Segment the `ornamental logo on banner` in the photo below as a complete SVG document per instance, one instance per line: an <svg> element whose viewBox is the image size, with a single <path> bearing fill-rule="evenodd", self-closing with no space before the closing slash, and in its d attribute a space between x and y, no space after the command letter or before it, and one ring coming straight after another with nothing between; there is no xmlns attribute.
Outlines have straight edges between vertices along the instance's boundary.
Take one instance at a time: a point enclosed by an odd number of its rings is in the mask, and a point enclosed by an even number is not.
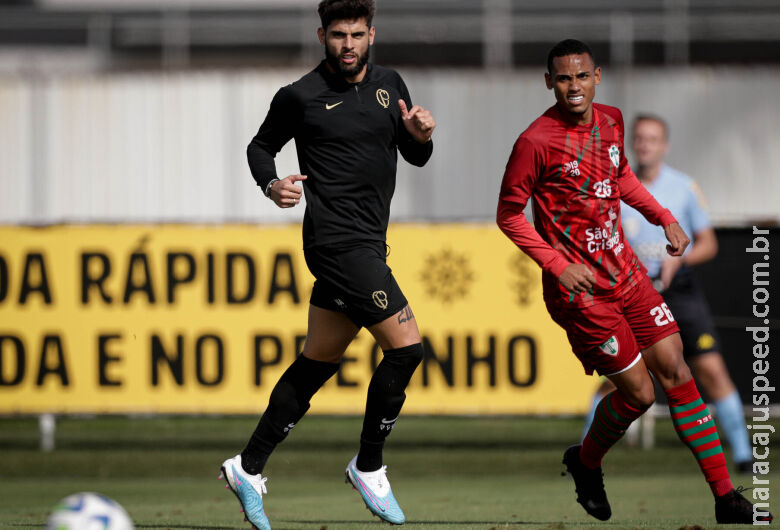
<svg viewBox="0 0 780 530"><path fill-rule="evenodd" d="M610 146L608 151L610 159L615 168L619 168L620 157L620 153L619 149L617 145L614 144Z"/></svg>
<svg viewBox="0 0 780 530"><path fill-rule="evenodd" d="M619 348L618 342L616 336L612 336L599 347L602 352L609 355L617 356Z"/></svg>

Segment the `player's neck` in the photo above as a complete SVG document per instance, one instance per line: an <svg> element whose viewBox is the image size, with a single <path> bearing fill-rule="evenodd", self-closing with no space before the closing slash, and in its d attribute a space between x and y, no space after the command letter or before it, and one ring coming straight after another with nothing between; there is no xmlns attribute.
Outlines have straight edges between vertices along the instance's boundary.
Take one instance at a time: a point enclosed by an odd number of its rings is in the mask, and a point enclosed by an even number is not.
<svg viewBox="0 0 780 530"><path fill-rule="evenodd" d="M637 173L637 177L642 183L646 185L650 185L655 182L660 174L663 164L658 164L650 166L639 166Z"/></svg>
<svg viewBox="0 0 780 530"><path fill-rule="evenodd" d="M363 68L357 75L350 77L345 77L345 79L348 83L352 84L356 84L361 82L364 78L366 74L367 70L367 65L363 67Z"/></svg>
<svg viewBox="0 0 780 530"><path fill-rule="evenodd" d="M560 105L556 105L560 115L567 124L573 126L585 126L590 124L593 122L594 116L593 106L591 105L586 111L581 114L576 114L563 110Z"/></svg>

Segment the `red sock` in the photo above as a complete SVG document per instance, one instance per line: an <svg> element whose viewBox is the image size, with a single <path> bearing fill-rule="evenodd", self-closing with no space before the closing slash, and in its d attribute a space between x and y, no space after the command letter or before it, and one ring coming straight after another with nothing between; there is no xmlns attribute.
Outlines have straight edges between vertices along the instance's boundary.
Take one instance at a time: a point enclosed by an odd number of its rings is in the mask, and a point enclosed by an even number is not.
<svg viewBox="0 0 780 530"><path fill-rule="evenodd" d="M727 468L716 426L706 405L702 400L692 378L690 381L665 391L675 429L679 437L692 451L714 495L719 496L726 494L733 489Z"/></svg>
<svg viewBox="0 0 780 530"><path fill-rule="evenodd" d="M593 421L583 442L580 452L580 459L586 467L593 469L601 466L602 459L607 452L623 435L630 424L645 411L630 406L618 391L612 391L600 401L596 408Z"/></svg>

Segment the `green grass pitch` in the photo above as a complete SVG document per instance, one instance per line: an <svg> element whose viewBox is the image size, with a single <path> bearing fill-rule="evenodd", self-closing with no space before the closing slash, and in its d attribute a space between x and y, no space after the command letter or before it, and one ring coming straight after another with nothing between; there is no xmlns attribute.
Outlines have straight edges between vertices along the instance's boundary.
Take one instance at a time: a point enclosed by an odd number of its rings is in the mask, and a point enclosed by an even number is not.
<svg viewBox="0 0 780 530"><path fill-rule="evenodd" d="M393 489L406 514L410 529L459 529L692 528L716 528L712 497L690 453L676 438L669 419L657 421L657 448L645 452L620 442L608 456L604 467L607 490L613 509L613 518L605 524L588 517L576 502L572 479L560 476L562 451L580 435L581 419L402 417L386 445L385 459ZM129 511L138 528L171 529L247 529L236 500L217 479L219 463L240 451L258 420L246 417L148 417L59 418L57 429L58 448L50 454L37 451L37 421L33 418L0 418L0 528L43 528L48 510L63 496L78 491L97 491L116 499ZM361 425L360 417L306 417L272 457L266 469L268 493L264 500L274 530L295 529L329 530L386 528L365 509L360 498L343 480L343 468L355 452ZM780 444L770 445L770 468L777 469ZM780 473L769 474L770 488L780 490ZM750 486L751 476L734 476L734 483Z"/></svg>

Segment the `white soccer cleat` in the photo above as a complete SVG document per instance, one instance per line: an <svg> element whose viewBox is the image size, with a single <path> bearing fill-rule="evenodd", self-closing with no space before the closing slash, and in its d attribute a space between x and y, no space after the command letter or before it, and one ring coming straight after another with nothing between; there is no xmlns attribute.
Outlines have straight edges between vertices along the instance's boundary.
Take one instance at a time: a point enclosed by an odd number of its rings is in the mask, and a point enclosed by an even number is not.
<svg viewBox="0 0 780 530"><path fill-rule="evenodd" d="M261 474L251 475L245 472L241 465L241 454L227 460L222 464L220 478L224 478L227 482L226 487L232 491L238 499L245 514L245 518L259 530L271 530L270 522L264 512L262 496L267 493L265 484L267 480Z"/></svg>
<svg viewBox="0 0 780 530"><path fill-rule="evenodd" d="M386 476L386 466L382 466L379 470L371 472L361 472L356 468L356 456L349 463L346 469L345 474L348 482L359 492L367 507L373 514L390 523L399 525L405 523L405 515L394 497L390 484Z"/></svg>

